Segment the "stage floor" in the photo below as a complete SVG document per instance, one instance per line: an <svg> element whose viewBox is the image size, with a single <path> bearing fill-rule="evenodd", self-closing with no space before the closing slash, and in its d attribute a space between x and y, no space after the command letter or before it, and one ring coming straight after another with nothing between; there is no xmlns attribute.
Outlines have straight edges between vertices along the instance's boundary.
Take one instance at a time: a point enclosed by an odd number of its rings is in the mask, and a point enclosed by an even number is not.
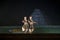
<svg viewBox="0 0 60 40"><path fill-rule="evenodd" d="M35 27L35 29L32 34L36 34L45 33L60 33L60 26L42 26L38 27ZM19 26L18 27L16 26L0 26L0 33L11 33L15 34L13 33L17 34L15 33L20 34L24 33L24 31L23 33L21 28L23 27ZM13 30L17 32L11 32L11 30ZM18 31L16 31L17 29Z"/></svg>

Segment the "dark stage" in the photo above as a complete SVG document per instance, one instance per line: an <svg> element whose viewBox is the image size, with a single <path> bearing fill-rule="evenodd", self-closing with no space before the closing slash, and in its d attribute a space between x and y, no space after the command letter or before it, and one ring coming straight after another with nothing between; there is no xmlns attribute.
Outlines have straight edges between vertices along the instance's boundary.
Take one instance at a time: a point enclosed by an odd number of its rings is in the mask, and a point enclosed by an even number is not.
<svg viewBox="0 0 60 40"><path fill-rule="evenodd" d="M21 28L19 28L15 26L5 26L4 27L2 26L0 27L0 38L3 38L8 40L9 39L17 40L17 39L19 40L19 39L25 39L28 40L28 39L31 39L32 40L34 39L34 40L37 40L37 39L51 39L52 38L56 39L56 38L60 38L60 28L59 28L60 26L56 26L54 29L53 26L50 26L50 27L49 26L47 27L47 26L45 28L43 26L40 26L40 28L37 28L35 27L35 29L33 33L30 34L30 33L27 33L26 34L21 31ZM12 29L20 29L20 31L15 33L12 32L9 32L9 30L12 30ZM20 27L20 26L19 27ZM48 27L49 27L49 28ZM56 28L57 27L57 28Z"/></svg>
<svg viewBox="0 0 60 40"><path fill-rule="evenodd" d="M53 37L53 39L60 38L60 34L46 34L48 33L44 34L46 33L43 33L39 34L0 34L0 38L3 38L8 40L9 39L18 40L22 40L20 39L25 40L38 40L43 39L47 39L51 40Z"/></svg>
<svg viewBox="0 0 60 40"><path fill-rule="evenodd" d="M60 36L60 3L59 5L60 2L57 0L31 0L33 1L25 0L20 0L22 1L18 0L9 0L3 1L4 0L0 1L0 38L13 39L13 40L18 39L16 40L21 39L27 39L25 40L30 39L28 40L32 39L36 40L37 38L37 40L41 38L43 39L44 38L50 38L48 40L51 38L59 38ZM36 23L38 24L34 24L35 30L32 34L16 33L12 33L8 31L14 29L20 29L20 33L21 31L22 25L23 25L22 21L25 15L26 17L27 15L27 19L29 19L29 16L32 16L34 21L38 22Z"/></svg>

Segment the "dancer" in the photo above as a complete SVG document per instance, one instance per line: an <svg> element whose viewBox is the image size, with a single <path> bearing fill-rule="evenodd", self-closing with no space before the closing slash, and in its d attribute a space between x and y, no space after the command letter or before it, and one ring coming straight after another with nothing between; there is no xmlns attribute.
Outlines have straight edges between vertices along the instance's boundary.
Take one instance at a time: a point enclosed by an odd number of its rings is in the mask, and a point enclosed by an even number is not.
<svg viewBox="0 0 60 40"><path fill-rule="evenodd" d="M37 23L33 21L32 16L30 16L28 21L29 25L29 33L32 33L34 30L34 23Z"/></svg>
<svg viewBox="0 0 60 40"><path fill-rule="evenodd" d="M25 16L23 21L21 21L25 24L22 26L22 32L23 30L26 34L28 30L28 26L29 26L27 21L27 17Z"/></svg>

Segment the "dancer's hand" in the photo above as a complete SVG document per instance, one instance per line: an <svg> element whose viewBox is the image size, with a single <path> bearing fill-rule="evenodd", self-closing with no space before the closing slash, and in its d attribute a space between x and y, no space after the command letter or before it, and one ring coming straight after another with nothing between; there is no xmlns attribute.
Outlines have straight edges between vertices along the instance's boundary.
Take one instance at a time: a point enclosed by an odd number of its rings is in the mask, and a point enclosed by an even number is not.
<svg viewBox="0 0 60 40"><path fill-rule="evenodd" d="M36 23L38 22L33 22Z"/></svg>
<svg viewBox="0 0 60 40"><path fill-rule="evenodd" d="M25 22L23 21L22 21L23 23Z"/></svg>

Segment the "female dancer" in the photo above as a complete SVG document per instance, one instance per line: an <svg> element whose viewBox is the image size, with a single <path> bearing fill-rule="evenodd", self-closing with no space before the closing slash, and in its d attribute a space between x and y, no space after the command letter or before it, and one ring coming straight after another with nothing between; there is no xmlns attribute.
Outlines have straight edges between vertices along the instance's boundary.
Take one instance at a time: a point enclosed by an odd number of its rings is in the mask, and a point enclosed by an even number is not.
<svg viewBox="0 0 60 40"><path fill-rule="evenodd" d="M25 24L22 26L22 32L23 30L26 34L28 30L28 26L29 26L27 21L27 17L25 16L23 21L21 21Z"/></svg>
<svg viewBox="0 0 60 40"><path fill-rule="evenodd" d="M30 16L28 21L29 23L29 33L32 33L34 30L34 25L33 27L34 23L37 23L32 20L32 16Z"/></svg>

